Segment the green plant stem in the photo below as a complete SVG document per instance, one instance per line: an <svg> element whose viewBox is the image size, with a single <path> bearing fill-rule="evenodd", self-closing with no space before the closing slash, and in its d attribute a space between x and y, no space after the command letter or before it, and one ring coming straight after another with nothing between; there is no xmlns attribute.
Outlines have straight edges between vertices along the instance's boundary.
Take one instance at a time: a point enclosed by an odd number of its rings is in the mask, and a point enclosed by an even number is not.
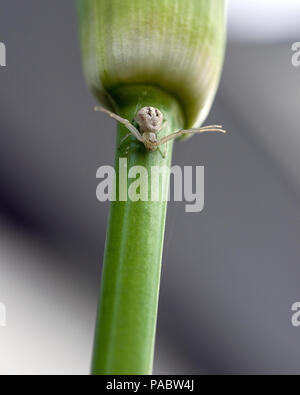
<svg viewBox="0 0 300 395"><path fill-rule="evenodd" d="M122 176L124 169L119 169L119 158L126 158L128 162L128 170L133 166L143 166L148 172L149 178L147 186L151 185L151 166L165 166L170 167L172 154L172 143L168 143L165 159L158 151L150 153L146 151L144 146L132 137L127 142L122 143L122 149L118 149L120 141L128 132L124 126L119 124L116 155L117 193L117 201L111 203L109 223L106 242L99 308L96 328L92 369L93 374L139 375L152 373L153 360L162 256L169 182L169 172L164 172L161 178L162 194L159 201L120 201L119 196L120 187L118 181L121 174L120 182L124 182L126 177ZM180 108L175 98L155 87L138 86L122 87L115 90L112 96L117 106L119 115L132 121L137 109L147 106L158 107L163 113L167 122L161 137L183 127L184 123ZM132 181L128 180L128 188ZM126 148L130 151L125 154Z"/></svg>

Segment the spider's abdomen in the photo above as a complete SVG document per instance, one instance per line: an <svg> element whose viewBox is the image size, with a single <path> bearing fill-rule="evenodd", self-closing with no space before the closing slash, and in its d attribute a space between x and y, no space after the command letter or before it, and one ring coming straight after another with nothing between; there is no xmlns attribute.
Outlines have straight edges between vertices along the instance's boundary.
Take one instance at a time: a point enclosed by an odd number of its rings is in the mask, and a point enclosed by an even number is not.
<svg viewBox="0 0 300 395"><path fill-rule="evenodd" d="M152 143L156 143L157 141L157 137L155 133L149 132L144 132L144 134L143 135L146 140Z"/></svg>
<svg viewBox="0 0 300 395"><path fill-rule="evenodd" d="M158 142L156 134L151 132L144 132L143 135L144 140L144 144L148 151L155 151L157 148L155 144Z"/></svg>

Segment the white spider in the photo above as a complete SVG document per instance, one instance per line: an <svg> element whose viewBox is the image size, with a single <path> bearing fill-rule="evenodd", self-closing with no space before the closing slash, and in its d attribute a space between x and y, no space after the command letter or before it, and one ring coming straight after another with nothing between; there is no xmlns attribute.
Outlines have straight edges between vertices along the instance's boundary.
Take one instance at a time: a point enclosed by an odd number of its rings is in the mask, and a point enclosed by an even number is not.
<svg viewBox="0 0 300 395"><path fill-rule="evenodd" d="M223 133L227 132L219 125L214 125L198 128L186 130L180 130L158 140L158 135L164 126L165 124L163 115L159 109L148 106L150 107L145 107L139 110L136 115L135 120L139 128L139 130L128 120L123 118L112 112L102 107L95 107L95 111L99 111L107 114L125 126L130 132L130 133L121 140L120 144L130 136L133 135L138 141L142 142L148 151L152 152L159 148L159 146L164 144L185 134L204 133L214 131ZM161 151L161 153L164 158L164 154Z"/></svg>

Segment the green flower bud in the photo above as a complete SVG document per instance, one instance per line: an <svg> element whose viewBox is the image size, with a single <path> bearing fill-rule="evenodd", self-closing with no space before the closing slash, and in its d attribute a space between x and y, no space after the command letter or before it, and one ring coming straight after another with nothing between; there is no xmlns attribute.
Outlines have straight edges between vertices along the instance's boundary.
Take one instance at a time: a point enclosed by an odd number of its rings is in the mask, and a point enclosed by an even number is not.
<svg viewBox="0 0 300 395"><path fill-rule="evenodd" d="M123 86L146 85L157 87L176 98L184 115L186 128L200 127L209 113L218 85L223 63L225 43L225 0L78 0L79 8L84 69L89 86L101 103L108 109L116 108L118 104L118 93Z"/></svg>

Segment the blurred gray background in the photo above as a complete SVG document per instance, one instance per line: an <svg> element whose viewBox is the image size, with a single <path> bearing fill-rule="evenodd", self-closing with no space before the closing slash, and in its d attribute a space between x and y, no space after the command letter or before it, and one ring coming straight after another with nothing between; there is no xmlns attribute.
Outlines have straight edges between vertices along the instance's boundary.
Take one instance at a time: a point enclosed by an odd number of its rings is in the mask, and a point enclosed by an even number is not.
<svg viewBox="0 0 300 395"><path fill-rule="evenodd" d="M232 1L229 22L229 43L220 90L207 123L222 123L229 132L227 136L211 135L197 136L184 143L176 143L174 165L205 165L205 210L198 214L185 214L184 203L171 203L169 208L162 278L155 364L155 374L300 374L300 329L291 325L291 304L300 301L300 164L299 101L300 69L291 65L291 43L300 40L300 5L292 1L263 1ZM95 101L87 89L82 75L74 1L0 0L0 40L7 46L7 67L0 69L0 300L7 307L7 326L0 329L0 374L88 374L89 368L109 204L96 201L96 171L99 166L113 164L116 125L113 121L93 111Z"/></svg>

